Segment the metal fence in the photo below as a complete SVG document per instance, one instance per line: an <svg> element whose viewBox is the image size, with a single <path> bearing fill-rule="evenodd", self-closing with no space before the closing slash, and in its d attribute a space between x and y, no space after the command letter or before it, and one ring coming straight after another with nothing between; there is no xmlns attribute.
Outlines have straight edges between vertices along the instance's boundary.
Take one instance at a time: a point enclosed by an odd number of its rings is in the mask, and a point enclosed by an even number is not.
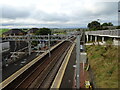
<svg viewBox="0 0 120 90"><path fill-rule="evenodd" d="M27 35L23 36L6 36L2 37L2 41L30 41L28 40L33 41L44 41L42 40L47 41L48 41L48 35ZM64 40L68 39L72 37L71 35L50 35L50 39L51 41L60 40Z"/></svg>
<svg viewBox="0 0 120 90"><path fill-rule="evenodd" d="M106 36L104 35L109 36L120 36L120 29L117 29L113 30L105 30L93 31L86 31L85 34L88 35L102 35Z"/></svg>

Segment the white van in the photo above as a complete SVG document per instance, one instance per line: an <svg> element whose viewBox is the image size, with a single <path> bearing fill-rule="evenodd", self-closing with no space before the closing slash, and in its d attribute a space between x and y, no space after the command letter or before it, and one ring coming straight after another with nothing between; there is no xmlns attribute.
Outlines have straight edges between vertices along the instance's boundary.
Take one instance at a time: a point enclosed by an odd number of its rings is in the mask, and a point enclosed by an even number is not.
<svg viewBox="0 0 120 90"><path fill-rule="evenodd" d="M84 45L80 45L80 52L84 52L85 50L85 46Z"/></svg>

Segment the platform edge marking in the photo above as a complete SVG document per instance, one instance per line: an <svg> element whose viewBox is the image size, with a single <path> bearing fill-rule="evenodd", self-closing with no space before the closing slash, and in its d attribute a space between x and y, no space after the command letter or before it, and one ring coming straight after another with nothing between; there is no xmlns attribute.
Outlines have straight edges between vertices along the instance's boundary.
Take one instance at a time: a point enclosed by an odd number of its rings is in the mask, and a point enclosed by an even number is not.
<svg viewBox="0 0 120 90"><path fill-rule="evenodd" d="M74 42L67 54L58 72L55 78L55 79L52 84L51 89L52 90L52 88L59 88L62 81L63 76L65 72L69 59L74 48L75 44ZM64 67L63 68L63 66L64 66Z"/></svg>
<svg viewBox="0 0 120 90"><path fill-rule="evenodd" d="M30 67L35 63L38 61L40 61L38 60L45 56L48 52L48 49L47 52L46 52L41 55L40 55L27 64L19 70L17 71L9 77L2 82L0 84L0 90L4 88L5 87L15 79L20 75L26 70ZM64 40L60 42L56 45L54 46L49 50L51 51L59 45L64 42ZM14 78L13 79L13 77L14 77Z"/></svg>

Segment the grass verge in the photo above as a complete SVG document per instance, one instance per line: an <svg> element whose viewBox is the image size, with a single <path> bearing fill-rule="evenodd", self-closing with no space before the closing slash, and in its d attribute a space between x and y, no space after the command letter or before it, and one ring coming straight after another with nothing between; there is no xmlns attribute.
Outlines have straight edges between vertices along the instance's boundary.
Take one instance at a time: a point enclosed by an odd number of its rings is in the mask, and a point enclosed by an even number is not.
<svg viewBox="0 0 120 90"><path fill-rule="evenodd" d="M88 59L92 69L95 79L96 86L99 88L118 88L118 47L111 45L104 46L96 45L97 46L93 45L91 46L86 46L87 49Z"/></svg>

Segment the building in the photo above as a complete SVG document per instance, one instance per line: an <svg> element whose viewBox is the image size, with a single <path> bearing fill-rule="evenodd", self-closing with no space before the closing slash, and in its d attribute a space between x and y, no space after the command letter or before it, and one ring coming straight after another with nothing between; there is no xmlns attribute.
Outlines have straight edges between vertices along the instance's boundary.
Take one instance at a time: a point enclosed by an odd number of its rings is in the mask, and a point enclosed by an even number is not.
<svg viewBox="0 0 120 90"><path fill-rule="evenodd" d="M31 34L34 34L40 29L36 28L32 28L27 31Z"/></svg>
<svg viewBox="0 0 120 90"><path fill-rule="evenodd" d="M26 34L23 30L19 29L12 29L2 34L7 36L10 35L25 35Z"/></svg>

